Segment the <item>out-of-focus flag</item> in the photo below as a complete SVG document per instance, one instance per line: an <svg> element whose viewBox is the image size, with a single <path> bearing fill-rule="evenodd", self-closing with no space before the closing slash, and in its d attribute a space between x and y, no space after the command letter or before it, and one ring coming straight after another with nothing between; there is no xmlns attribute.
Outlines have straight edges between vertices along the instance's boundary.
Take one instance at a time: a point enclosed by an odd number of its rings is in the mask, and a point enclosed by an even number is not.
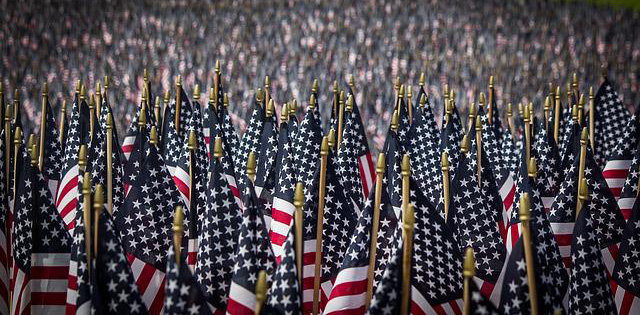
<svg viewBox="0 0 640 315"><path fill-rule="evenodd" d="M298 276L299 272L296 266L296 259L294 247L294 233L289 233L287 238L284 243L280 263L277 268L273 277L273 282L269 291L268 298L265 307L266 314L301 314L302 307L301 298L301 287L298 281Z"/></svg>
<svg viewBox="0 0 640 315"><path fill-rule="evenodd" d="M262 210L264 217L267 231L271 230L270 229L272 217L271 213L272 209L273 198L272 194L275 186L276 171L276 160L278 152L278 130L276 113L272 103L267 105L265 120L263 126L262 133L260 137L260 145L256 154L256 170L254 186L257 199L257 207Z"/></svg>
<svg viewBox="0 0 640 315"><path fill-rule="evenodd" d="M45 111L46 111L45 118L45 126L40 130L44 130L44 140L43 145L45 146L41 148L43 157L41 171L48 183L48 186L52 195L55 195L60 177L61 170L63 166L61 162L62 158L62 148L59 140L59 136L57 126L49 101L47 100Z"/></svg>
<svg viewBox="0 0 640 315"><path fill-rule="evenodd" d="M640 201L635 201L631 215L627 223L616 261L612 277L614 281L611 287L617 308L618 314L634 314L640 312L640 266L638 263L638 252L640 252L640 244L639 240L640 234Z"/></svg>
<svg viewBox="0 0 640 315"><path fill-rule="evenodd" d="M626 131L625 126L630 118L630 114L620 99L613 83L606 76L604 81L599 88L594 99L594 126L595 143L594 158L598 166L602 167L611 156L615 153L614 150L621 135Z"/></svg>
<svg viewBox="0 0 640 315"><path fill-rule="evenodd" d="M305 191L309 190L314 173L319 161L320 146L322 139L322 131L320 117L317 111L318 106L317 99L314 99L313 109L310 104L298 128L296 138L293 142L293 160L296 166L296 182L302 182L305 187Z"/></svg>
<svg viewBox="0 0 640 315"><path fill-rule="evenodd" d="M167 257L165 294L163 314L170 315L188 314L193 315L199 315L212 314L206 303L207 297L193 275L191 271L186 264L182 263L179 266L176 261L175 251L169 248Z"/></svg>

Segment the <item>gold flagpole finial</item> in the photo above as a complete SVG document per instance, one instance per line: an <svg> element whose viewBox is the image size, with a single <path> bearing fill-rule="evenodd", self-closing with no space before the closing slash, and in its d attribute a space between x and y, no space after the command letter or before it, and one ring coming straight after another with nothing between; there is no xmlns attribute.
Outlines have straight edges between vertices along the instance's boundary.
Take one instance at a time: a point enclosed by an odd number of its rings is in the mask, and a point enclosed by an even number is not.
<svg viewBox="0 0 640 315"><path fill-rule="evenodd" d="M144 68L143 71L143 80L145 84L146 85L149 81L148 77L148 73L147 68Z"/></svg>
<svg viewBox="0 0 640 315"><path fill-rule="evenodd" d="M468 137L466 133L463 136L463 137L460 144L460 149L462 154L466 154L468 151Z"/></svg>
<svg viewBox="0 0 640 315"><path fill-rule="evenodd" d="M193 96L194 100L198 101L200 98L201 91L200 90L200 86L197 84L195 84L194 88L194 92Z"/></svg>
<svg viewBox="0 0 640 315"><path fill-rule="evenodd" d="M537 176L537 166L536 161L534 157L531 157L529 160L527 167L528 172L528 176L533 179L535 179Z"/></svg>
<svg viewBox="0 0 640 315"><path fill-rule="evenodd" d="M138 119L138 126L140 130L144 130L142 129L145 128L146 124L146 109L147 108L143 107L140 109L140 113Z"/></svg>
<svg viewBox="0 0 640 315"><path fill-rule="evenodd" d="M335 141L335 132L333 128L330 128L330 129L327 136L328 142L328 144L329 148L334 149Z"/></svg>
<svg viewBox="0 0 640 315"><path fill-rule="evenodd" d="M256 294L256 309L255 314L260 315L263 305L266 299L267 291L266 270L260 270L258 274L258 278L256 282L256 286L255 290Z"/></svg>
<svg viewBox="0 0 640 315"><path fill-rule="evenodd" d="M184 218L183 207L179 204L175 209L174 218L172 227L173 237L173 248L176 260L176 263L179 267L180 263L181 251L181 246L183 234L184 227L183 226Z"/></svg>
<svg viewBox="0 0 640 315"><path fill-rule="evenodd" d="M310 109L314 109L315 108L316 98L315 100L315 96L316 95L312 94L310 96L309 104L308 108Z"/></svg>
<svg viewBox="0 0 640 315"><path fill-rule="evenodd" d="M318 89L318 80L316 79L314 79L312 86L312 93L317 93Z"/></svg>
<svg viewBox="0 0 640 315"><path fill-rule="evenodd" d="M572 88L577 91L578 87L578 78L576 73L574 72L572 76Z"/></svg>
<svg viewBox="0 0 640 315"><path fill-rule="evenodd" d="M463 299L464 303L463 314L466 315L471 315L471 285L470 283L475 275L475 260L473 251L472 247L466 247L463 268L463 275L464 279L463 290Z"/></svg>
<svg viewBox="0 0 640 315"><path fill-rule="evenodd" d="M256 100L258 103L262 103L263 93L262 88L258 88L256 91Z"/></svg>
<svg viewBox="0 0 640 315"><path fill-rule="evenodd" d="M485 109L486 101L486 97L484 92L481 92L479 96L479 107L483 109L483 110Z"/></svg>
<svg viewBox="0 0 640 315"><path fill-rule="evenodd" d="M38 167L38 149L36 144L34 143L31 147L31 151L30 149L31 155L31 160L32 166L37 167Z"/></svg>
<svg viewBox="0 0 640 315"><path fill-rule="evenodd" d="M210 87L208 103L211 106L213 106L215 102L216 94L214 88L215 87Z"/></svg>
<svg viewBox="0 0 640 315"><path fill-rule="evenodd" d="M109 83L108 77L106 74L103 79L103 84L105 89L105 93L107 89L109 85Z"/></svg>
<svg viewBox="0 0 640 315"><path fill-rule="evenodd" d="M391 124L391 130L395 132L397 131L398 125L398 113L395 109L392 115Z"/></svg>
<svg viewBox="0 0 640 315"><path fill-rule="evenodd" d="M445 84L443 90L443 95L445 99L448 99L449 97L449 88L448 84Z"/></svg>
<svg viewBox="0 0 640 315"><path fill-rule="evenodd" d="M320 155L323 156L327 156L328 154L329 148L328 137L326 136L324 136L321 143L321 150Z"/></svg>
<svg viewBox="0 0 640 315"><path fill-rule="evenodd" d="M287 121L289 116L289 105L288 103L284 103L282 106L280 116L280 123L283 123Z"/></svg>
<svg viewBox="0 0 640 315"><path fill-rule="evenodd" d="M249 152L247 160L246 172L249 179L253 182L255 178L256 162L256 154L252 151L253 152Z"/></svg>
<svg viewBox="0 0 640 315"><path fill-rule="evenodd" d="M78 165L80 170L83 171L86 169L87 161L87 146L84 144L82 144L79 149L78 158Z"/></svg>
<svg viewBox="0 0 640 315"><path fill-rule="evenodd" d="M444 214L445 222L448 218L449 206L449 190L450 192L449 183L450 185L449 176L449 166L448 155L446 151L443 151L441 157L441 166L443 185L443 196Z"/></svg>
<svg viewBox="0 0 640 315"><path fill-rule="evenodd" d="M217 60L216 59L214 72L217 74L221 73L220 72L220 62L221 61Z"/></svg>
<svg viewBox="0 0 640 315"><path fill-rule="evenodd" d="M266 108L265 115L266 118L270 118L273 116L274 110L274 104L273 99L270 99L268 103Z"/></svg>
<svg viewBox="0 0 640 315"><path fill-rule="evenodd" d="M577 116L578 114L578 120L581 125L582 123L583 114L584 106L584 102L585 102L583 93L581 93L579 98L578 105L578 111Z"/></svg>
<svg viewBox="0 0 640 315"><path fill-rule="evenodd" d="M348 83L350 88L352 89L350 90L355 90L354 78L355 77L351 74L349 78L349 79Z"/></svg>
<svg viewBox="0 0 640 315"><path fill-rule="evenodd" d="M401 77L397 76L394 84L394 89L397 91L395 92L399 91L400 87L400 78Z"/></svg>
<svg viewBox="0 0 640 315"><path fill-rule="evenodd" d="M297 111L298 103L297 105L297 100L294 98L290 104L289 109L289 115L291 116L295 116Z"/></svg>
<svg viewBox="0 0 640 315"><path fill-rule="evenodd" d="M158 140L157 129L155 125L153 125L151 126L150 135L150 144L155 145L157 145Z"/></svg>
<svg viewBox="0 0 640 315"><path fill-rule="evenodd" d="M422 109L424 109L426 102L426 94L422 93L420 99L419 103L419 107Z"/></svg>
<svg viewBox="0 0 640 315"><path fill-rule="evenodd" d="M489 78L489 87L490 89L494 88L494 77L492 74Z"/></svg>
<svg viewBox="0 0 640 315"><path fill-rule="evenodd" d="M221 158L223 153L222 148L222 140L220 136L216 136L214 142L214 157L219 159Z"/></svg>
<svg viewBox="0 0 640 315"><path fill-rule="evenodd" d="M80 88L80 92L79 97L80 101L84 101L86 98L86 90L84 84L82 84Z"/></svg>
<svg viewBox="0 0 640 315"><path fill-rule="evenodd" d="M348 112L352 112L353 108L353 96L352 94L348 96L346 109Z"/></svg>
<svg viewBox="0 0 640 315"><path fill-rule="evenodd" d="M404 96L405 90L405 85L400 85L399 93L398 97L401 98L405 97Z"/></svg>
<svg viewBox="0 0 640 315"><path fill-rule="evenodd" d="M265 76L264 83L265 88L268 90L270 86L270 81L269 76Z"/></svg>
<svg viewBox="0 0 640 315"><path fill-rule="evenodd" d="M419 85L422 89L424 86L426 81L425 78L425 74L423 71L420 75L419 80Z"/></svg>
<svg viewBox="0 0 640 315"><path fill-rule="evenodd" d="M474 122L475 122L476 112L475 104L473 103L472 102L468 108L468 116L467 123L468 125L467 130L470 130L471 127Z"/></svg>
<svg viewBox="0 0 640 315"><path fill-rule="evenodd" d="M196 149L196 135L195 130L190 130L188 138L188 147L187 145L188 150L192 150L191 151Z"/></svg>
<svg viewBox="0 0 640 315"><path fill-rule="evenodd" d="M228 108L229 102L228 93L224 93L223 96L223 106L226 108Z"/></svg>
<svg viewBox="0 0 640 315"><path fill-rule="evenodd" d="M573 104L571 108L571 115L572 119L576 124L579 123L578 118L578 108L576 104Z"/></svg>
<svg viewBox="0 0 640 315"><path fill-rule="evenodd" d="M337 80L334 80L333 85L333 90L334 94L337 94L338 90L338 84Z"/></svg>
<svg viewBox="0 0 640 315"><path fill-rule="evenodd" d="M77 81L76 79L75 86L75 92L76 94L80 94L81 82L82 81L78 79Z"/></svg>

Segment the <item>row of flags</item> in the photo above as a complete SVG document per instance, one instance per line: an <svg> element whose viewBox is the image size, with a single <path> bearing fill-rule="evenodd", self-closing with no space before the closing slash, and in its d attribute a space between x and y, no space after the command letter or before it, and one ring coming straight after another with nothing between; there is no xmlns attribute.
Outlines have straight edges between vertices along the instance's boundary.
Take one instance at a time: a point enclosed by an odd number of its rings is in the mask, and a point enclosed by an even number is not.
<svg viewBox="0 0 640 315"><path fill-rule="evenodd" d="M331 118L325 129L320 118L319 89L315 82L304 114L298 122L296 99L277 106L267 78L255 94L254 111L242 138L233 127L219 66L206 101L197 85L191 98L177 77L174 98L165 92L163 107L146 79L142 99L122 142L114 126L107 79L91 95L79 81L68 118L64 110L57 125L45 85L42 94L42 118L38 136L22 134L19 100L2 109L4 121L0 133L0 314L110 314L118 312L141 314L410 314L585 313L632 314L640 311L639 207L638 203L640 117L627 111L607 77L596 93L581 94L575 77L567 92L565 106L559 88L550 90L539 118L532 104L519 106L516 114L509 103L503 117L498 110L492 77L486 94L481 92L477 106L470 103L466 119L459 113L454 90L446 86L441 128L436 119L423 75L416 94L396 81L393 114L383 149L374 161L355 97L353 79L342 92L335 82Z"/></svg>

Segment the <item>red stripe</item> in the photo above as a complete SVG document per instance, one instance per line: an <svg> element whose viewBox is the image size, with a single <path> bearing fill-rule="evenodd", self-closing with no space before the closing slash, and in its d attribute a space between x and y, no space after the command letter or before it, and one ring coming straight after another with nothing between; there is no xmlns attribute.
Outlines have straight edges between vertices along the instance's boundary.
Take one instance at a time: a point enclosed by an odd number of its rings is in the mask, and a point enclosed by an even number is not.
<svg viewBox="0 0 640 315"><path fill-rule="evenodd" d="M155 268L145 263L137 279L135 280L139 290L143 295L152 280L152 279L155 272Z"/></svg>
<svg viewBox="0 0 640 315"><path fill-rule="evenodd" d="M188 265L195 266L197 258L197 252L195 251L189 251L187 255L187 263Z"/></svg>
<svg viewBox="0 0 640 315"><path fill-rule="evenodd" d="M55 266L39 267L31 266L30 277L32 279L52 279L67 280L68 278L69 266Z"/></svg>
<svg viewBox="0 0 640 315"><path fill-rule="evenodd" d="M77 176L72 176L72 177L67 183L61 183L65 185L60 187L62 187L62 188L61 192L57 195L59 196L58 200L56 200L56 207L58 207L60 202L62 201L67 194L68 193L73 189L77 189L77 184L78 180Z"/></svg>
<svg viewBox="0 0 640 315"><path fill-rule="evenodd" d="M612 187L610 186L609 188L615 198L621 197L620 196L621 192L623 187Z"/></svg>
<svg viewBox="0 0 640 315"><path fill-rule="evenodd" d="M613 259L613 261L616 261L618 256L619 247L618 244L612 244L608 246L608 249Z"/></svg>
<svg viewBox="0 0 640 315"><path fill-rule="evenodd" d="M328 313L331 315L361 315L365 313L366 309L364 305L361 306L357 308L347 309L332 311L334 312Z"/></svg>
<svg viewBox="0 0 640 315"><path fill-rule="evenodd" d="M75 199L70 200L70 202L65 205L65 206L60 213L61 218L64 220L64 217L72 211L76 209L77 202L77 198L73 198Z"/></svg>
<svg viewBox="0 0 640 315"><path fill-rule="evenodd" d="M505 197L503 201L503 204L506 210L510 209L512 207L515 193L515 185L512 185L510 189L508 194Z"/></svg>
<svg viewBox="0 0 640 315"><path fill-rule="evenodd" d="M453 310L455 314L462 314L462 310L459 307L455 300L451 300L453 301L449 301L448 303Z"/></svg>
<svg viewBox="0 0 640 315"><path fill-rule="evenodd" d="M632 209L621 209L622 214L625 220L628 221L630 218L632 214Z"/></svg>
<svg viewBox="0 0 640 315"><path fill-rule="evenodd" d="M175 176L173 176L173 180L177 187L180 192L189 200L190 200L189 190L189 186L185 184L182 180Z"/></svg>
<svg viewBox="0 0 640 315"><path fill-rule="evenodd" d="M130 145L122 145L122 149L123 153L128 153L133 151L133 149L134 145L132 144L128 144Z"/></svg>
<svg viewBox="0 0 640 315"><path fill-rule="evenodd" d="M160 289L158 290L156 295L150 307L149 308L148 313L153 315L157 315L161 314L163 308L164 302L164 291L165 281L166 277L163 277L163 279L160 285Z"/></svg>
<svg viewBox="0 0 640 315"><path fill-rule="evenodd" d="M31 305L66 305L66 291L64 292L31 292Z"/></svg>
<svg viewBox="0 0 640 315"><path fill-rule="evenodd" d="M620 308L619 315L628 315L630 311L630 309L635 298L635 296L627 291L625 290L622 302Z"/></svg>
<svg viewBox="0 0 640 315"><path fill-rule="evenodd" d="M331 298L336 298L336 297L356 295L361 294L366 292L368 280L364 279L366 280L348 282L342 283L337 285L332 288L331 294Z"/></svg>
<svg viewBox="0 0 640 315"><path fill-rule="evenodd" d="M572 234L554 234L556 241L556 243L560 246L570 246L572 242Z"/></svg>
<svg viewBox="0 0 640 315"><path fill-rule="evenodd" d="M501 236L503 243L506 243L507 239L507 230L503 220L498 220L497 223L499 232Z"/></svg>
<svg viewBox="0 0 640 315"><path fill-rule="evenodd" d="M276 208L272 208L272 220L288 225L291 223L292 217L291 215L286 212L280 210Z"/></svg>
<svg viewBox="0 0 640 315"><path fill-rule="evenodd" d="M490 298L495 286L495 284L493 284L488 281L483 281L483 282L480 288L480 292L484 297L489 298Z"/></svg>
<svg viewBox="0 0 640 315"><path fill-rule="evenodd" d="M276 245L282 245L286 239L286 236L280 234L273 231L269 231L269 237L272 243Z"/></svg>
<svg viewBox="0 0 640 315"><path fill-rule="evenodd" d="M519 226L516 222L516 224L511 225L510 229L511 231L511 247L512 249L515 245L519 237Z"/></svg>
<svg viewBox="0 0 640 315"><path fill-rule="evenodd" d="M233 186L229 184L228 187L229 187L231 191L233 196L239 198L240 198L240 194L237 188L238 187Z"/></svg>
<svg viewBox="0 0 640 315"><path fill-rule="evenodd" d="M255 313L254 311L250 309L230 298L229 298L227 306L227 314L238 315L254 315Z"/></svg>
<svg viewBox="0 0 640 315"><path fill-rule="evenodd" d="M628 169L607 169L602 172L603 177L606 179L626 179L628 173Z"/></svg>

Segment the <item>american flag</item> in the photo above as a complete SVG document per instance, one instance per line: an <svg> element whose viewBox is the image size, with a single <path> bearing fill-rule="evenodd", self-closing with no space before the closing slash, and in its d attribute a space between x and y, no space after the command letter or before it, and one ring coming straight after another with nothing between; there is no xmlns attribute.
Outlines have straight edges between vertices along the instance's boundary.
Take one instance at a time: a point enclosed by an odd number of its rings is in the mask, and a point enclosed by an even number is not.
<svg viewBox="0 0 640 315"><path fill-rule="evenodd" d="M640 113L637 111L627 123L620 136L617 140L616 145L611 152L609 159L604 168L602 173L614 197L619 200L623 186L624 186L634 155L637 150L640 137ZM634 202L631 202L628 208L632 206Z"/></svg>
<svg viewBox="0 0 640 315"><path fill-rule="evenodd" d="M488 298L492 295L506 259L507 253L501 233L504 229L503 210L492 175L489 161L484 151L480 151L482 167L481 177L482 183L478 184L477 175L477 153L475 140L473 137L469 144L469 152L461 157L456 178L452 180L450 192L450 206L447 219L447 223L455 238L460 252L471 246L474 249L477 267L475 278L483 295Z"/></svg>
<svg viewBox="0 0 640 315"><path fill-rule="evenodd" d="M272 218L271 214L273 198L272 194L275 185L276 169L276 160L278 152L278 130L276 114L274 108L272 117L265 117L261 136L259 149L256 153L256 170L254 186L256 191L258 208L262 210L264 217L267 231L269 231Z"/></svg>
<svg viewBox="0 0 640 315"><path fill-rule="evenodd" d="M11 287L12 295L11 309L13 314L23 314L51 312L61 314L65 312L68 270L69 266L71 238L65 228L65 224L59 216L56 210L46 181L35 165L31 165L23 145L20 149L17 168L20 172L16 194L16 199L13 235L13 270Z"/></svg>
<svg viewBox="0 0 640 315"><path fill-rule="evenodd" d="M613 154L617 141L625 130L625 126L630 118L630 114L620 99L613 83L607 78L603 81L597 92L594 100L595 120L594 132L595 136L595 150L594 155L598 166L602 167L605 163Z"/></svg>
<svg viewBox="0 0 640 315"><path fill-rule="evenodd" d="M293 161L296 166L296 182L303 182L306 192L309 187L319 160L319 155L322 138L322 131L320 117L317 113L318 103L313 109L308 108L298 128L296 138L293 142Z"/></svg>
<svg viewBox="0 0 640 315"><path fill-rule="evenodd" d="M399 221L390 202L388 191L384 186L388 181L384 177L381 198L378 236L376 240L376 266L369 266L372 223L375 193L371 193L365 204L356 224L355 232L350 241L339 272L335 281L325 309L323 314L339 314L343 312L360 313L365 312L365 303L368 281L369 268L374 268L374 284L379 282L387 265L387 261L395 244L393 240L397 237L398 225Z"/></svg>
<svg viewBox="0 0 640 315"><path fill-rule="evenodd" d="M553 137L553 132L547 132L542 124L536 124L534 141L531 146L531 156L536 159L538 171L537 174L537 181L540 182L540 192L542 201L546 210L549 210L559 187L561 180L561 161L557 146Z"/></svg>
<svg viewBox="0 0 640 315"><path fill-rule="evenodd" d="M397 109L398 111L398 115L397 136L401 146L403 152L408 152L410 144L409 143L409 133L411 125L409 119L407 105L405 101L404 97L401 96L399 100L399 105Z"/></svg>
<svg viewBox="0 0 640 315"><path fill-rule="evenodd" d="M207 297L198 283L191 271L186 264L182 263L179 266L176 261L176 257L173 249L169 249L167 257L165 294L164 305L164 310L163 314L170 315L186 314L195 315L212 314L206 303ZM184 262L184 255L180 262Z"/></svg>
<svg viewBox="0 0 640 315"><path fill-rule="evenodd" d="M591 216L590 197L583 205L581 210L577 216L573 236L571 248L571 264L569 281L568 302L568 313L573 314L582 314L595 312L597 314L616 314L616 307L609 283L608 272L600 252L600 244L596 230L599 226L594 221L597 219Z"/></svg>
<svg viewBox="0 0 640 315"><path fill-rule="evenodd" d="M633 209L638 193L638 189L640 165L640 151L637 147L636 150L630 162L629 168L627 170L627 176L621 190L620 194L620 198L618 200L618 205L622 213L625 220L629 220L633 213Z"/></svg>
<svg viewBox="0 0 640 315"><path fill-rule="evenodd" d="M554 236L553 225L547 217L541 195L543 177L536 177L535 180L528 176L528 166L524 150L520 155L519 171L516 177L517 181L515 199L519 201L521 196L526 192L529 196L531 217L530 224L531 236L536 262L537 274L541 276L541 283L537 285L539 292L545 292L538 298L545 299L547 307L554 309L553 305L561 305L565 294L568 281L568 276L563 264L561 255L563 248ZM515 202L511 215L506 246L510 253L510 259L518 260L523 259L522 248L516 249L516 246L521 246L521 232L522 228L519 214L520 208L520 203ZM508 271L509 263L505 263L506 272L503 276L502 292L504 296L507 275L516 276ZM501 298L500 296L495 296L491 298L497 305ZM519 293L512 293L511 299ZM516 250L521 252L512 253ZM527 291L526 286L523 290ZM519 280L515 280L517 284Z"/></svg>
<svg viewBox="0 0 640 315"><path fill-rule="evenodd" d="M368 145L367 139L361 117L357 106L354 99L351 111L345 110L342 142L339 148L336 161L338 173L342 178L342 182L347 191L347 195L356 207L357 211L361 211L362 207L370 192L375 180L375 168Z"/></svg>
<svg viewBox="0 0 640 315"><path fill-rule="evenodd" d="M403 275L402 271L403 265L403 259L402 255L403 243L401 238L397 238L390 247L390 251L386 266L373 295L368 309L366 314L381 314L388 315L401 313L402 287L402 283Z"/></svg>
<svg viewBox="0 0 640 315"><path fill-rule="evenodd" d="M470 284L470 314L477 315L496 315L500 314L496 306L488 299L482 295L481 291L477 287L473 280Z"/></svg>
<svg viewBox="0 0 640 315"><path fill-rule="evenodd" d="M43 162L41 170L47 181L51 194L55 195L60 177L62 165L61 161L62 159L62 148L59 139L59 135L56 122L49 103L47 99L44 131L44 147L42 148Z"/></svg>
<svg viewBox="0 0 640 315"><path fill-rule="evenodd" d="M439 138L439 130L436 124L429 101L422 86L417 98L420 99L421 95L425 95L425 101L424 108L418 108L413 110L412 117L412 122L408 137L409 147L407 152L410 156L412 162L413 174L420 184L423 191L425 191L431 203L435 206L440 202L442 178L440 170L440 151L438 150Z"/></svg>
<svg viewBox="0 0 640 315"><path fill-rule="evenodd" d="M293 213L295 209L293 201L295 186L295 170L291 156L291 147L290 128L292 126L285 122L281 124L278 136L278 147L274 172L276 173L275 184L273 191L272 207L270 210L271 218L271 222L269 226L269 236L276 260L279 264L282 253L284 243L293 223Z"/></svg>
<svg viewBox="0 0 640 315"><path fill-rule="evenodd" d="M585 175L590 199L589 204L590 214L596 223L595 231L609 275L613 270L614 263L617 256L618 246L622 238L625 222L615 200L594 160L590 146L588 144L586 148ZM566 266L569 266L570 248L570 242L575 220L579 156L570 168L568 173L549 212L549 217Z"/></svg>
<svg viewBox="0 0 640 315"><path fill-rule="evenodd" d="M69 315L76 314L89 315L91 310L91 289L89 263L87 262L86 239L83 203L84 199L84 195L80 194L78 198L78 203L76 209L75 227L73 233L73 241L70 249L71 253L70 255L69 272L66 299L66 307L65 314ZM78 189L82 189L84 182L84 177L80 176L78 182ZM90 229L92 225L90 221L87 225Z"/></svg>
<svg viewBox="0 0 640 315"><path fill-rule="evenodd" d="M263 128L264 121L264 110L260 100L256 98L254 105L254 109L247 128L241 140L238 154L233 156L233 164L235 168L235 173L237 176L239 191L243 192L247 184L246 181L246 176L243 175L246 173L247 157L250 152L259 152L260 144L260 140Z"/></svg>
<svg viewBox="0 0 640 315"><path fill-rule="evenodd" d="M239 153L240 149L240 142L237 135L236 131L231 121L231 118L227 109L227 105L223 105L217 109L218 119L222 126L222 132L224 135L223 139L229 152L233 157L237 156L240 157ZM219 96L222 91L222 86L220 86L219 91ZM239 161L232 160L234 166ZM242 159L247 156L245 154Z"/></svg>
<svg viewBox="0 0 640 315"><path fill-rule="evenodd" d="M7 236L10 231L7 226L9 213L8 200L8 196L4 193L6 188L6 181L4 171L0 171L0 314L9 314L9 289L10 285L9 278L9 264L10 266L9 254L10 248ZM5 149L4 141L0 141L0 170L4 170L6 150ZM0 132L0 139L4 139L5 131L3 128Z"/></svg>
<svg viewBox="0 0 640 315"><path fill-rule="evenodd" d="M127 129L121 148L125 161L128 161L133 152L136 151L140 154L139 152L142 151L142 147L140 145L140 140L136 140L139 138L140 129L138 125L140 115L142 110L142 106L139 106L131 120L129 127ZM145 109L145 118L148 118L147 112Z"/></svg>
<svg viewBox="0 0 640 315"><path fill-rule="evenodd" d="M65 153L62 162L63 166L57 191L56 203L55 204L59 214L65 223L67 230L70 231L74 228L75 222L74 222L79 193L78 188L78 178L79 174L78 155L82 137L81 132L82 131L80 117L79 106L76 100L73 104L70 119L70 126L65 146Z"/></svg>
<svg viewBox="0 0 640 315"><path fill-rule="evenodd" d="M163 122L161 142L161 152L167 166L175 167L177 164L183 150L181 144L186 142L188 138L188 127L193 111L192 105L184 89L181 86L180 91L180 99L181 103L179 115L179 126L175 126L176 109L176 100L172 99L169 104L168 111L164 117Z"/></svg>
<svg viewBox="0 0 640 315"><path fill-rule="evenodd" d="M288 119L287 128L289 131L289 138L294 140L297 134L299 124L297 118L295 110L290 110L290 111Z"/></svg>
<svg viewBox="0 0 640 315"><path fill-rule="evenodd" d="M197 259L194 273L199 283L207 296L208 308L215 313L223 313L227 305L227 295L231 280L238 236L242 219L242 209L238 203L234 202L234 198L223 169L224 162L212 157L212 170L207 189L207 205L199 215L201 223L201 233L199 237Z"/></svg>
<svg viewBox="0 0 640 315"><path fill-rule="evenodd" d="M91 280L93 285L91 314L147 314L147 310L134 279L135 267L131 268L127 260L127 256L116 227L111 216L103 209L99 214L98 225L97 248ZM160 299L160 309L162 306L162 299Z"/></svg>
<svg viewBox="0 0 640 315"><path fill-rule="evenodd" d="M171 244L173 216L176 206L182 204L179 195L168 171L165 166L156 146L150 145L139 174L121 208L114 216L114 220L122 240L135 282L142 296L142 300L151 314L159 314L162 309L165 279L166 253ZM184 220L186 225L189 220Z"/></svg>
<svg viewBox="0 0 640 315"><path fill-rule="evenodd" d="M248 186L245 191L244 210L237 243L237 249L234 261L233 274L228 297L226 313L233 315L237 314L248 315L255 314L256 299L255 292L256 284L260 270L265 270L267 277L267 288L270 286L272 277L275 270L275 259L270 245L261 210L256 207L255 196L251 183L247 180Z"/></svg>
<svg viewBox="0 0 640 315"><path fill-rule="evenodd" d="M460 152L459 149L460 142L464 131L458 115L457 107L454 104L453 111L450 115L450 119L445 124L441 131L439 142L439 148L438 152L447 152L449 161L449 170L450 178L455 178L455 174L459 159ZM445 122L445 117L446 111L443 111L443 116L442 121Z"/></svg>
<svg viewBox="0 0 640 315"><path fill-rule="evenodd" d="M138 125L138 119L140 112L138 111L133 119L123 143L121 149L123 152L123 184L125 195L127 195L132 184L136 179L139 174L141 166L144 162L144 158L146 153L146 144L148 144L150 140L150 135L151 123L147 120L146 125L142 131Z"/></svg>
<svg viewBox="0 0 640 315"><path fill-rule="evenodd" d="M327 157L326 180L323 217L323 225L320 264L321 268L319 277L320 283L318 298L320 310L324 309L345 256L348 245L356 225L357 216L346 196L345 188L341 185L336 169L333 153L329 153ZM318 216L319 187L320 168L318 164L313 179L313 184L305 189L304 219L303 271L303 282L302 286L303 292L303 314L311 313L313 306L313 293L315 273L316 246L316 232Z"/></svg>
<svg viewBox="0 0 640 315"><path fill-rule="evenodd" d="M638 265L638 253L640 250L640 242L638 242L640 235L640 202L635 201L632 213L624 232L623 241L620 246L612 277L615 282L612 285L612 291L614 295L618 314L628 315L640 312L640 265Z"/></svg>
<svg viewBox="0 0 640 315"><path fill-rule="evenodd" d="M298 271L296 265L296 259L294 247L294 233L289 233L283 247L282 258L277 268L273 277L273 282L269 291L268 298L265 307L265 312L269 314L301 314L301 294L300 285L298 279Z"/></svg>

